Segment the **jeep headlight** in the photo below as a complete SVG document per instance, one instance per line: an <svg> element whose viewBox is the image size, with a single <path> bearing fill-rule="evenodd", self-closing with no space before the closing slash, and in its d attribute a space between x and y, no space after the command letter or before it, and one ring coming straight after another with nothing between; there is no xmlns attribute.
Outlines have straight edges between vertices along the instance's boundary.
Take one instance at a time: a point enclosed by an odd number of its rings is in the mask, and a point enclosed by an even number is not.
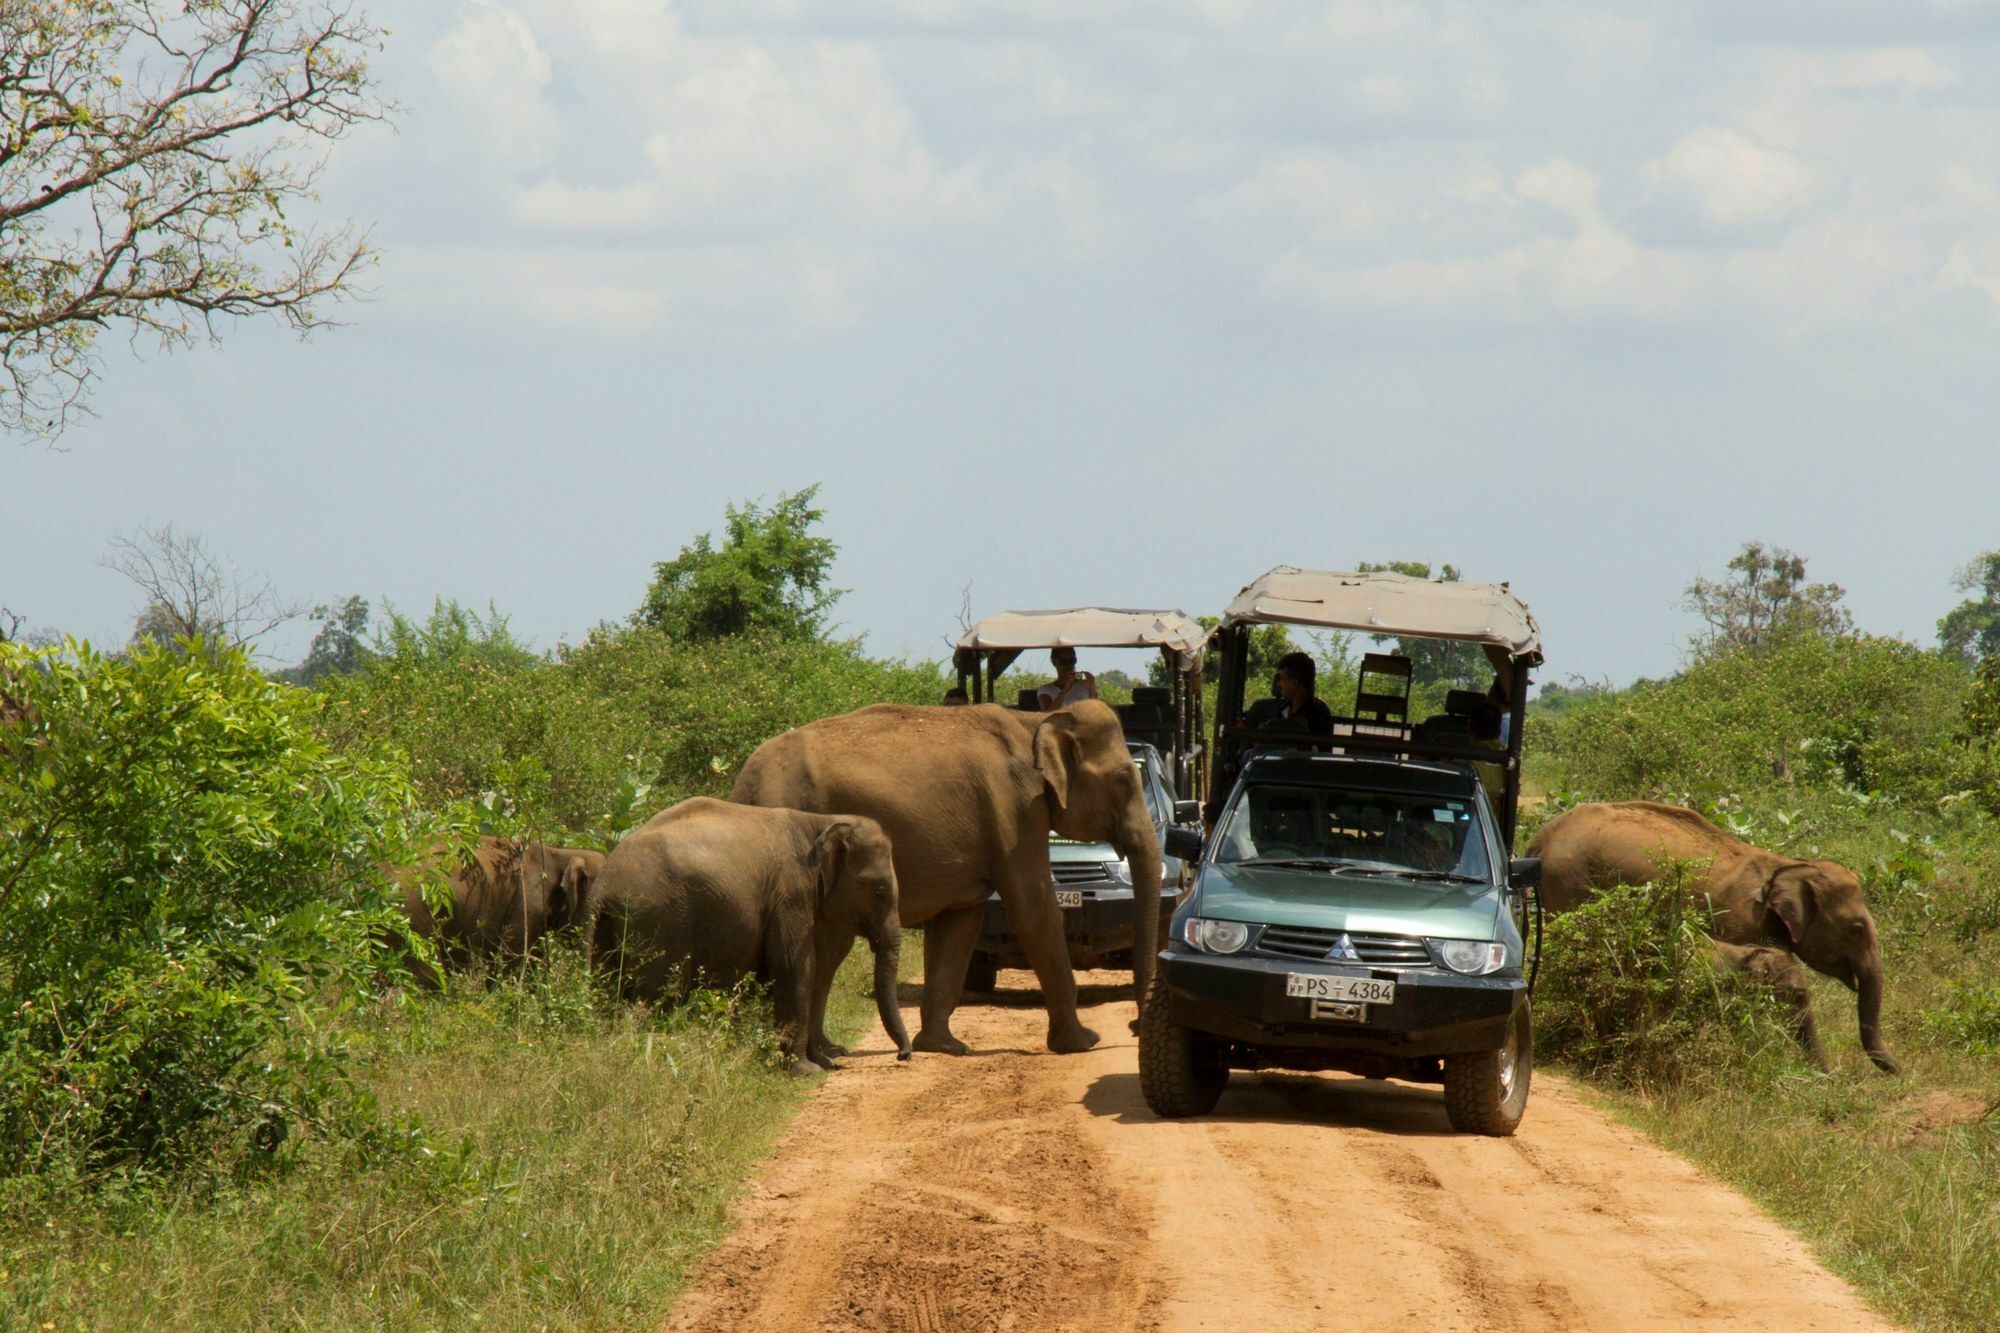
<svg viewBox="0 0 2000 1333"><path fill-rule="evenodd" d="M1508 950L1506 945L1500 942L1428 938L1426 944L1434 960L1447 970L1464 975L1483 976L1500 970L1508 964Z"/></svg>
<svg viewBox="0 0 2000 1333"><path fill-rule="evenodd" d="M1107 879L1112 883L1129 887L1133 882L1132 875L1128 863L1122 859L1104 862L1104 867Z"/></svg>
<svg viewBox="0 0 2000 1333"><path fill-rule="evenodd" d="M1232 954L1240 951L1248 945L1252 929L1242 922L1193 917L1184 924L1181 938L1192 947L1203 952L1219 954Z"/></svg>

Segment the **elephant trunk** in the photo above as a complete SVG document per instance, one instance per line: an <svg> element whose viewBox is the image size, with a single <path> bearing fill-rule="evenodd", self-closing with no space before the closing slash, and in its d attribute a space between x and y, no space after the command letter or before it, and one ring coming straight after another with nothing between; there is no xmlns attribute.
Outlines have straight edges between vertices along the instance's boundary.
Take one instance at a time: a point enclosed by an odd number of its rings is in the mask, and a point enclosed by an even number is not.
<svg viewBox="0 0 2000 1333"><path fill-rule="evenodd" d="M1861 1045L1877 1068L1891 1074L1901 1074L1901 1065L1888 1050L1881 1037L1880 1020L1883 986L1882 968L1878 949L1863 959L1857 970L1858 1013Z"/></svg>
<svg viewBox="0 0 2000 1333"><path fill-rule="evenodd" d="M1135 998L1141 1005L1152 980L1159 947L1163 857L1158 833L1148 821L1141 821L1137 829L1129 830L1114 845L1125 858L1131 872L1134 897L1134 942L1132 951Z"/></svg>
<svg viewBox="0 0 2000 1333"><path fill-rule="evenodd" d="M899 1060L910 1059L912 1046L900 1009L897 992L899 980L901 929L892 929L878 942L874 943L874 975L873 990L879 1016L885 1030L897 1047Z"/></svg>

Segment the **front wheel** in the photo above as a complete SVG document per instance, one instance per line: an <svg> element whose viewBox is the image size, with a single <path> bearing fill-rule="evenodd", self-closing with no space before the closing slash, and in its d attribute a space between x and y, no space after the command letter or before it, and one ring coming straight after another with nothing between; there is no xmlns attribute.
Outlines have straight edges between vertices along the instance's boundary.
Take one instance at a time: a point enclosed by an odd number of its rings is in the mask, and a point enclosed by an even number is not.
<svg viewBox="0 0 2000 1333"><path fill-rule="evenodd" d="M1530 1005L1525 999L1508 1026L1506 1043L1498 1050L1448 1056L1443 1059L1444 1094L1450 1123L1458 1132L1507 1137L1515 1132L1526 1109L1532 1072L1532 1023Z"/></svg>
<svg viewBox="0 0 2000 1333"><path fill-rule="evenodd" d="M1169 1016L1164 978L1157 970L1140 1006L1138 1026L1138 1063L1143 1097L1150 1110L1165 1119L1207 1114L1215 1107L1229 1075L1213 1041L1173 1022Z"/></svg>

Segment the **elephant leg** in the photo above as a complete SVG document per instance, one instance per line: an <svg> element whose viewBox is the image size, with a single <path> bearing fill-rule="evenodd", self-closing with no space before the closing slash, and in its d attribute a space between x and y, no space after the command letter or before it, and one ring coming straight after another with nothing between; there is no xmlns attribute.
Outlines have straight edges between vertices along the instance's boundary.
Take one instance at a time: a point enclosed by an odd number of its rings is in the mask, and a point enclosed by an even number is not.
<svg viewBox="0 0 2000 1333"><path fill-rule="evenodd" d="M1751 970L1769 985L1790 1010L1794 1037L1811 1060L1823 1071L1830 1068L1818 1035L1807 978L1798 960L1790 954L1778 953L1776 958L1763 959Z"/></svg>
<svg viewBox="0 0 2000 1333"><path fill-rule="evenodd" d="M969 1049L950 1032L949 1020L962 995L965 975L982 924L983 906L940 911L925 923L925 964L920 1029L913 1042L913 1049L963 1055Z"/></svg>
<svg viewBox="0 0 2000 1333"><path fill-rule="evenodd" d="M798 1077L822 1073L827 1068L811 1057L814 985L814 952L808 930L780 912L769 928L764 948L763 975L769 981L781 1052L790 1059L790 1072Z"/></svg>
<svg viewBox="0 0 2000 1333"><path fill-rule="evenodd" d="M1037 976L1049 1018L1047 1048L1060 1054L1089 1050L1099 1042L1098 1033L1083 1026L1078 1018L1076 984L1066 945L1061 909L1055 905L1053 890L1044 870L1042 879L1001 884L1000 892L1011 923ZM962 984L963 965L955 975Z"/></svg>
<svg viewBox="0 0 2000 1333"><path fill-rule="evenodd" d="M838 970L853 947L854 937L824 931L816 943L814 954L814 981L811 1003L808 1057L829 1069L837 1067L834 1061L851 1053L848 1049L833 1042L827 1037L824 1024L831 988Z"/></svg>
<svg viewBox="0 0 2000 1333"><path fill-rule="evenodd" d="M1795 956L1784 950L1767 947L1749 947L1717 942L1711 945L1719 965L1741 978L1770 989L1790 1010L1793 1035L1808 1056L1822 1071L1830 1068L1818 1036L1806 973Z"/></svg>

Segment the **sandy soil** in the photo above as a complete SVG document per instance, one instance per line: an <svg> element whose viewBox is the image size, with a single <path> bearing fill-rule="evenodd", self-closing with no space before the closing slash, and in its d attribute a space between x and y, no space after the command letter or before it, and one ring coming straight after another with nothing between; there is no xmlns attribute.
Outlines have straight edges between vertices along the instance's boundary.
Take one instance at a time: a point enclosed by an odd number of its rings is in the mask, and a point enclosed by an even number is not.
<svg viewBox="0 0 2000 1333"><path fill-rule="evenodd" d="M1539 1074L1521 1132L1507 1141L1454 1136L1435 1088L1321 1075L1235 1075L1214 1116L1172 1123L1152 1117L1139 1094L1130 1001L1114 974L1085 974L1086 1020L1105 1040L1087 1055L1058 1057L1043 1052L1044 1014L1028 973L1004 973L998 1004L962 1007L953 1025L975 1054L896 1062L878 1029L805 1110L740 1208L737 1228L704 1268L668 1323L671 1329L1147 1330L1414 1326L1429 1329L1864 1329L1888 1327L1788 1234L1741 1197L1592 1109L1558 1079Z"/></svg>

